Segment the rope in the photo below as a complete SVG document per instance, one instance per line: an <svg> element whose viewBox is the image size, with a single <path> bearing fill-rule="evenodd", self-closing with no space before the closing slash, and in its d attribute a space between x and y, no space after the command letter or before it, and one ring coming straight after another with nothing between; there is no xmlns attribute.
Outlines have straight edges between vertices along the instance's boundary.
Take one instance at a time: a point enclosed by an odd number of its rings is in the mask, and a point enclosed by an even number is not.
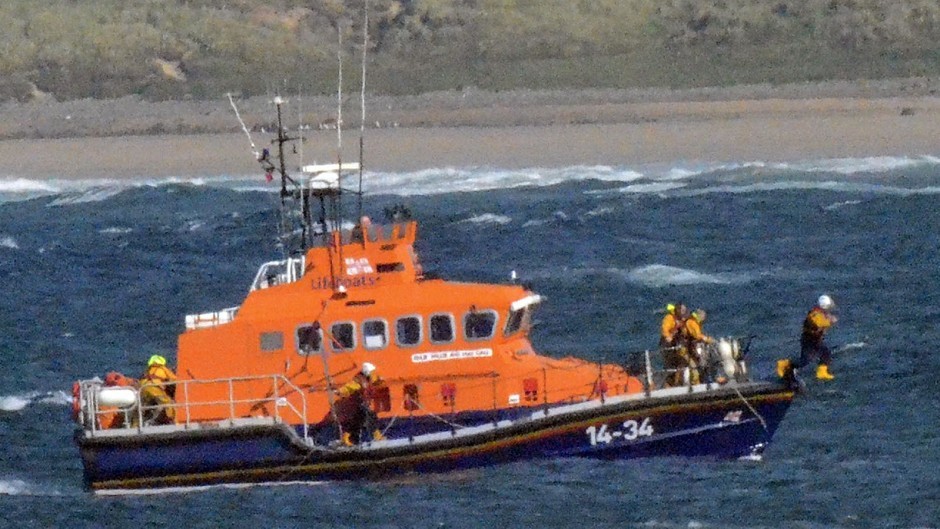
<svg viewBox="0 0 940 529"><path fill-rule="evenodd" d="M765 420L758 412L740 392L737 387L733 387L734 391L738 396L745 404L752 413L757 417L766 433L770 433Z"/></svg>
<svg viewBox="0 0 940 529"><path fill-rule="evenodd" d="M259 159L259 153L256 146L251 137L248 129L238 110L231 93L228 93L227 96L239 122L248 139L251 146L252 152L256 161Z"/></svg>
<svg viewBox="0 0 940 529"><path fill-rule="evenodd" d="M415 405L420 409L424 411L428 416L456 429L461 429L467 427L457 423L451 422L440 416L428 411L422 406L420 402L409 398L409 402Z"/></svg>

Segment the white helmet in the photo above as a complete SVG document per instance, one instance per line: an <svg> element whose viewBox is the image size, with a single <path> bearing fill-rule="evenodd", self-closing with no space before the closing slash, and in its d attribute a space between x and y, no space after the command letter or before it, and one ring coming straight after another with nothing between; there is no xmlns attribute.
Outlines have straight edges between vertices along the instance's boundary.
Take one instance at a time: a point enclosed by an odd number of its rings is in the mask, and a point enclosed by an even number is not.
<svg viewBox="0 0 940 529"><path fill-rule="evenodd" d="M367 362L364 362L361 369L361 373L366 376L370 376L376 369L376 366L371 363Z"/></svg>
<svg viewBox="0 0 940 529"><path fill-rule="evenodd" d="M832 298L826 294L822 294L818 299L818 305L821 309L825 310L829 310L833 308L835 304Z"/></svg>

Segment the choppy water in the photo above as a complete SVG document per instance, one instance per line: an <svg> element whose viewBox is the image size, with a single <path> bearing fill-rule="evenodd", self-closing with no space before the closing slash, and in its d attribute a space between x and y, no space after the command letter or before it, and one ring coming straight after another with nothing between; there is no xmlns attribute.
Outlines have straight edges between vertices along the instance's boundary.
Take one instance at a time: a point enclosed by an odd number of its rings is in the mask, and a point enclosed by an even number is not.
<svg viewBox="0 0 940 529"><path fill-rule="evenodd" d="M757 335L751 370L769 374L775 358L796 352L800 320L819 293L828 291L839 303L841 320L829 340L851 346L836 356L833 384L808 383L808 395L796 402L762 461L660 459L619 462L559 460L522 463L442 476L416 476L391 482L288 485L99 499L84 491L67 409L71 381L115 369L135 374L153 352L172 354L185 315L239 304L259 263L275 257L273 237L275 195L262 179L170 180L131 185L105 181L66 182L0 178L0 407L0 527L566 527L705 528L940 527L940 410L937 375L940 370L940 159L918 157L679 167L577 167L515 171L481 168L367 175L367 212L379 219L384 208L403 201L420 220L420 246L425 268L451 278L504 281L513 269L546 298L535 334L536 347L549 354L616 360L625 352L653 346L662 304L679 299L710 311L706 331L716 335Z"/></svg>

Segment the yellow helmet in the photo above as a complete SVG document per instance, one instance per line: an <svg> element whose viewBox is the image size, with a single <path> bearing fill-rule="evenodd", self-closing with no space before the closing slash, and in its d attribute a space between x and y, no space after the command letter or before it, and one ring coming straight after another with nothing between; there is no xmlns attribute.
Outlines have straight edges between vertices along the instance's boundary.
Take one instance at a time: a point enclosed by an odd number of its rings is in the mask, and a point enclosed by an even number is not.
<svg viewBox="0 0 940 529"><path fill-rule="evenodd" d="M675 313L675 305L671 303L670 303L666 305L666 312L671 314Z"/></svg>
<svg viewBox="0 0 940 529"><path fill-rule="evenodd" d="M152 355L148 361L148 367L156 365L163 366L167 364L166 360L163 356L154 354L156 355Z"/></svg>

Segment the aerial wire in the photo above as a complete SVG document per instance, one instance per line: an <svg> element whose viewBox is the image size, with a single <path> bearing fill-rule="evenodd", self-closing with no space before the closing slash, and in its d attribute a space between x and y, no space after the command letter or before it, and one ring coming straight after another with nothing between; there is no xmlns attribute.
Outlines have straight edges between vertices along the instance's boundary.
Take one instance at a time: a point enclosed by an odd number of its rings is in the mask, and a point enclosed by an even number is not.
<svg viewBox="0 0 940 529"><path fill-rule="evenodd" d="M369 4L369 0L365 0L363 11L363 39L361 73L361 88L360 92L361 116L359 143L359 164L358 201L358 214L357 216L360 222L363 216L363 191L362 186L363 182L364 160L364 135L366 115L365 95L366 81L366 62L368 46L368 36L369 18L368 14ZM363 244L367 235L363 234Z"/></svg>

